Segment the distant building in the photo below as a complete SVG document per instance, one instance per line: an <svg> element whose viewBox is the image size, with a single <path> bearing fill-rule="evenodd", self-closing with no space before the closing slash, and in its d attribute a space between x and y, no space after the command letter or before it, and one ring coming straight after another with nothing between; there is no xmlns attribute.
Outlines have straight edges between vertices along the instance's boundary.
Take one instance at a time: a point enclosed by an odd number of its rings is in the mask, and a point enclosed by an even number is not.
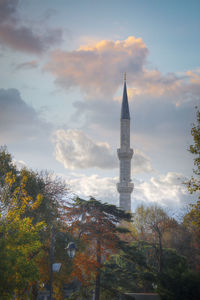
<svg viewBox="0 0 200 300"><path fill-rule="evenodd" d="M133 149L130 148L130 117L128 100L126 84L126 75L125 73L124 80L124 86L122 104L121 109L120 132L120 147L117 151L118 157L120 161L120 179L118 184L117 182L117 189L120 195L119 200L119 205L123 210L127 211L131 211L131 194L133 190L134 185L131 181L131 161L133 154Z"/></svg>

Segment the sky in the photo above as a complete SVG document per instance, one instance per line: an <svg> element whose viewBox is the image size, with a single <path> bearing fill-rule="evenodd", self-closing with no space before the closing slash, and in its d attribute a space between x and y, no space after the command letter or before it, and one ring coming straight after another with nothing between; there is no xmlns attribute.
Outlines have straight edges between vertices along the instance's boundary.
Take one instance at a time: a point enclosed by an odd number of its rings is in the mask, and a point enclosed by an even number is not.
<svg viewBox="0 0 200 300"><path fill-rule="evenodd" d="M65 180L71 192L86 199L91 196L103 201L118 205L119 197L116 187L119 177L119 163L116 152L119 147L120 112L123 89L123 75L126 71L130 114L131 118L131 146L134 150L132 165L132 178L135 187L132 196L132 211L140 204L156 204L168 209L176 210L181 209L193 199L188 193L183 183L192 175L193 157L188 151L189 145L193 142L190 132L192 125L196 119L195 106L199 106L200 92L200 30L200 1L170 0L100 0L0 0L0 145L6 145L16 164L40 171L46 169L53 172Z"/></svg>

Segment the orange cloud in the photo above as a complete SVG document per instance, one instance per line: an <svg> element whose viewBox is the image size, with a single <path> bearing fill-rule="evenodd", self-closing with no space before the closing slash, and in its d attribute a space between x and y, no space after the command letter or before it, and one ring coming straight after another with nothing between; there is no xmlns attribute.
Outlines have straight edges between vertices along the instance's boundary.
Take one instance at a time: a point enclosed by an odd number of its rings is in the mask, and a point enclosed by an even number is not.
<svg viewBox="0 0 200 300"><path fill-rule="evenodd" d="M49 62L45 65L44 69L52 73L55 77L55 82L67 90L71 87L78 87L85 93L85 100L92 99L96 99L121 100L121 93L119 98L118 89L122 83L123 73L127 71L128 87L128 93L130 101L133 98L140 101L148 96L167 100L177 105L192 98L199 98L200 82L200 77L198 71L189 71L184 74L177 74L173 73L163 74L158 70L151 70L147 69L146 61L148 53L148 49L142 39L131 36L126 39L119 41L103 40L82 45L77 50L71 51L63 51L59 50L52 52Z"/></svg>
<svg viewBox="0 0 200 300"><path fill-rule="evenodd" d="M200 84L200 75L198 73L191 70L189 70L185 73L188 75L189 79L192 84ZM199 72L200 74L200 69Z"/></svg>
<svg viewBox="0 0 200 300"><path fill-rule="evenodd" d="M148 52L146 46L141 38L136 38L132 36L122 41L111 41L103 40L93 45L88 45L80 46L79 49L70 52L57 50L52 53L51 59L45 67L45 69L52 73L56 78L56 82L68 89L69 87L78 86L85 92L88 97L105 96L112 97L121 83L123 74L126 71L129 75L129 80L132 80L142 73Z"/></svg>

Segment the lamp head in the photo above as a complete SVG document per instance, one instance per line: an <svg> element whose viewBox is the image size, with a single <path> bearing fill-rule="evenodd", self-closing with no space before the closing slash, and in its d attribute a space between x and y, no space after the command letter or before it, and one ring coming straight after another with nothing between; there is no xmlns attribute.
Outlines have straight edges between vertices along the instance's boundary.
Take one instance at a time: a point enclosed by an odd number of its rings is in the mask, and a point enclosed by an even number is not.
<svg viewBox="0 0 200 300"><path fill-rule="evenodd" d="M67 247L67 249L66 247L68 255L71 259L72 258L75 256L76 249L76 246L74 242L70 242Z"/></svg>

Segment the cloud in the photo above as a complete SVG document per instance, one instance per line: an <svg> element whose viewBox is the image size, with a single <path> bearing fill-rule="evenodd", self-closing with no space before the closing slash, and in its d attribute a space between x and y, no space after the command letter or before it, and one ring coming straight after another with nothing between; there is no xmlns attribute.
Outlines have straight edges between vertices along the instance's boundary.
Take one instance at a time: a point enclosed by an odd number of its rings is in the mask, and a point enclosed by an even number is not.
<svg viewBox="0 0 200 300"><path fill-rule="evenodd" d="M27 165L23 160L19 160L13 159L12 161L14 166L16 166L18 170L20 170L26 167L27 167Z"/></svg>
<svg viewBox="0 0 200 300"><path fill-rule="evenodd" d="M39 54L47 50L51 47L58 44L62 41L62 31L60 28L52 29L44 28L42 30L40 26L36 26L25 24L20 19L18 12L18 5L19 1L15 0L0 0L0 44L1 44L12 49L24 52Z"/></svg>
<svg viewBox="0 0 200 300"><path fill-rule="evenodd" d="M115 130L119 130L120 107L120 103L116 101L109 100L105 98L98 98L96 99L92 99L92 101L77 101L73 103L74 108L75 110L74 114L72 114L71 118L71 122L76 123L74 124L80 123L78 124L82 123L84 128L98 127Z"/></svg>
<svg viewBox="0 0 200 300"><path fill-rule="evenodd" d="M61 39L62 33L60 29L53 30L49 30L49 32L38 34L37 34L31 29L25 26L18 27L14 27L10 25L3 25L5 26L0 26L0 43L9 47L16 50L24 52L28 52L32 53L39 54L43 52L52 46L57 44L59 43Z"/></svg>
<svg viewBox="0 0 200 300"><path fill-rule="evenodd" d="M187 204L191 203L192 198L187 191L183 183L186 178L182 174L170 172L169 173L155 177L151 177L149 181L142 182L136 179L133 180L134 184L134 189L131 197L132 199L132 211L134 211L137 206L142 204L147 205L156 204L165 208L178 210L182 208ZM71 174L67 178L65 177L67 183L74 194L87 199L92 196L99 200L117 205L119 205L119 194L116 188L116 184L120 179L117 177L101 177L95 174L90 176L87 176L83 174Z"/></svg>
<svg viewBox="0 0 200 300"><path fill-rule="evenodd" d="M77 50L71 51L56 51L52 53L51 60L46 64L45 69L53 74L57 83L66 89L73 87L80 88L84 93L84 99L73 103L75 111L71 118L71 122L82 124L82 130L98 131L99 135L104 131L104 137L108 130L112 131L112 135L116 135L119 129L119 121L122 92L122 72L127 71L127 82L129 98L129 104L131 116L131 133L137 147L149 148L157 151L159 144L160 154L160 158L168 147L174 147L178 153L187 147L191 124L195 117L194 108L200 102L200 69L192 70L181 73L172 73L162 74L158 69L147 69L148 49L142 40L132 36L127 39L120 41L114 41L104 40L91 45L80 46Z"/></svg>
<svg viewBox="0 0 200 300"><path fill-rule="evenodd" d="M95 142L82 132L78 130L72 130L60 130L56 131L54 140L55 146L55 155L57 160L64 164L66 168L73 170L76 168L84 169L86 168L97 167L103 169L108 169L116 167L117 158L113 156L111 148L108 143Z"/></svg>
<svg viewBox="0 0 200 300"><path fill-rule="evenodd" d="M130 100L133 97L135 101L140 101L149 97L153 97L162 100L164 98L176 105L192 100L199 101L200 97L200 77L199 70L191 70L181 74L172 73L162 74L158 69L147 69L147 63L148 51L147 47L141 38L137 38L133 36L129 36L126 40L118 41L103 40L91 45L80 46L77 50L69 51L63 51L57 50L53 52L49 61L46 65L44 69L52 73L55 77L55 82L67 90L71 87L79 87L85 94L85 100L103 99L107 100L120 99L116 94L121 84L123 73L127 71L128 85L128 92Z"/></svg>
<svg viewBox="0 0 200 300"><path fill-rule="evenodd" d="M132 160L132 172L133 174L140 173L149 173L154 171L151 164L150 159L150 158L141 151L135 148L134 153Z"/></svg>
<svg viewBox="0 0 200 300"><path fill-rule="evenodd" d="M1 23L8 20L9 19L13 21L15 20L14 16L16 12L18 3L19 3L19 0L0 0L0 21Z"/></svg>
<svg viewBox="0 0 200 300"><path fill-rule="evenodd" d="M192 86L191 89L191 99L187 101L183 101L180 105L176 105L175 101L173 102L169 96L165 95L158 97L151 95L139 95L129 100L129 105L131 120L131 145L135 148L143 149L149 155L149 151L153 149L154 152L163 148L164 152L168 147L177 149L180 157L180 151L184 151L188 146L190 141L190 134L191 124L195 118L195 111L194 107L200 102L194 99L198 96L197 87L195 92L196 96L192 92ZM108 132L112 132L111 137L114 143L119 137L119 129L121 102L109 98L109 102L106 98L99 98L88 101L78 101L74 103L75 111L71 119L74 124L82 124L82 129L84 130L97 131L99 135L103 133L104 137L108 137ZM173 100L181 100L181 93ZM164 154L160 152L156 157L160 157ZM121 85L121 96L123 92L123 88ZM186 93L182 99L186 98Z"/></svg>
<svg viewBox="0 0 200 300"><path fill-rule="evenodd" d="M79 130L71 130L73 129L65 130L61 129L56 131L55 135L53 140L55 145L55 155L56 159L64 165L69 170L93 168L110 169L119 168L119 162L117 157L117 153L113 151L109 144L105 142L97 142L93 141L90 137ZM132 168L134 173L152 172L153 170L151 165L150 160L145 154L140 151L136 149L133 157L132 164Z"/></svg>
<svg viewBox="0 0 200 300"><path fill-rule="evenodd" d="M32 107L28 105L23 101L19 92L17 89L0 89L0 136L1 144L5 144L11 141L17 141L21 140L25 138L29 140L33 139L37 136L41 135L43 133L48 131L48 127L49 125L42 121L39 117L36 111Z"/></svg>
<svg viewBox="0 0 200 300"><path fill-rule="evenodd" d="M187 71L180 75L173 73L163 74L157 70L149 70L145 69L142 76L135 81L133 85L131 82L132 87L129 88L130 99L132 98L136 101L140 101L144 99L153 97L160 100L167 99L167 101L172 103L178 106L186 102L190 102L195 101L199 102L200 98L200 74L199 70L191 71Z"/></svg>
<svg viewBox="0 0 200 300"><path fill-rule="evenodd" d="M115 41L102 40L94 45L90 45L82 46L78 49L73 51L62 51L58 50L53 52L51 56L51 60L46 64L45 69L52 73L56 78L56 82L67 89L70 87L77 86L86 93L88 97L107 95L108 98L113 95L117 90L121 82L123 74L126 71L129 75L129 79L132 80L138 76L143 72L143 68L148 52L147 48L141 38L136 38L133 36L129 36L126 40L120 41L119 40Z"/></svg>
<svg viewBox="0 0 200 300"><path fill-rule="evenodd" d="M135 195L136 199L143 201L145 203L156 203L165 207L175 208L179 208L185 204L189 204L192 199L183 183L187 180L186 177L179 173L173 172L169 172L165 175L160 175L157 177L151 177L150 182L142 182L137 184L135 188Z"/></svg>
<svg viewBox="0 0 200 300"><path fill-rule="evenodd" d="M102 41L90 46L91 45L82 46L73 51L61 51L53 52L51 59L45 68L54 75L56 82L66 89L73 87L79 88L84 91L84 99L81 101L73 101L74 111L71 117L71 123L78 124L80 129L91 134L96 133L104 141L109 141L109 145L115 145L116 141L119 137L119 129L120 109L123 90L122 80L123 66L127 73L127 82L129 97L129 104L131 119L131 136L132 140L131 145L135 148L141 149L151 157L157 166L168 167L174 170L174 164L180 172L189 172L189 164L186 151L190 143L190 134L191 124L195 118L195 112L194 107L200 102L200 72L198 69L180 73L174 73L162 74L159 70L153 69L149 70L146 63L148 56L148 50L144 42L135 38L128 38L130 39L119 41ZM147 162L145 159L145 170L150 173L151 165L147 166ZM163 157L170 157L169 165L167 166L167 159L163 161ZM130 54L137 53L140 58L137 62L136 56ZM133 172L138 173L137 168L132 167ZM134 70L135 62L139 64ZM135 155L132 159L137 163ZM185 164L181 163L184 159ZM129 67L126 65L129 61ZM140 163L138 168L141 169Z"/></svg>
<svg viewBox="0 0 200 300"><path fill-rule="evenodd" d="M33 61L29 61L25 62L15 65L15 68L16 70L27 69L25 70L30 69L34 69L38 67L38 62L35 60L31 60Z"/></svg>
<svg viewBox="0 0 200 300"><path fill-rule="evenodd" d="M74 179L72 176L68 177L66 181L69 185L70 189L74 194L79 196L80 197L87 199L91 196L92 196L99 200L117 205L118 205L119 193L118 195L116 188L116 184L118 179L117 177L111 178L113 177L101 177L98 175L94 174L90 176L80 175L76 174L78 175L74 175Z"/></svg>
<svg viewBox="0 0 200 300"><path fill-rule="evenodd" d="M200 102L200 69L192 70L181 73L171 73L163 74L155 68L149 69L147 67L148 49L142 39L131 36L129 38L121 41L115 41L103 40L92 45L80 46L77 50L71 51L54 51L48 63L46 64L45 69L53 74L57 83L65 89L72 87L80 88L84 93L84 99L73 103L75 111L70 121L82 124L83 130L94 130L98 129L99 133L108 130L112 130L115 134L118 130L122 93L122 72L127 71L127 82L129 98L129 103L131 115L131 131L134 136L144 144L153 145L158 143L163 145L177 143L181 140L180 146L186 148L188 142L186 138L189 134L191 124L194 118L194 107Z"/></svg>

